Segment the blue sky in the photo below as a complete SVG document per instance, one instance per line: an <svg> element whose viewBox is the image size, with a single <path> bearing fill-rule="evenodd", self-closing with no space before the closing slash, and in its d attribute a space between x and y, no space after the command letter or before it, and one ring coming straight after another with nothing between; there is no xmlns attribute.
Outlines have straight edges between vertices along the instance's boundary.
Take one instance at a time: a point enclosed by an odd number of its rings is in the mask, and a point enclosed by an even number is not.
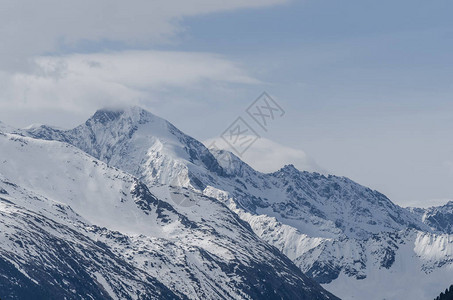
<svg viewBox="0 0 453 300"><path fill-rule="evenodd" d="M20 127L33 123L47 123L68 128L82 122L98 107L122 104L141 105L166 118L188 133L201 140L216 138L265 89L286 109L286 115L272 124L268 132L261 132L263 145L257 145L253 156L267 147L277 157L276 164L294 162L300 168L307 168L307 159L323 171L348 177L385 193L398 204L424 206L441 203L453 198L453 146L451 131L453 127L453 54L452 1L291 1L278 0L212 1L131 1L126 4L119 1L82 1L61 3L55 0L46 0L38 4L32 1L5 1L0 13L0 38L5 42L0 45L0 121ZM267 171L268 162L249 161Z"/></svg>

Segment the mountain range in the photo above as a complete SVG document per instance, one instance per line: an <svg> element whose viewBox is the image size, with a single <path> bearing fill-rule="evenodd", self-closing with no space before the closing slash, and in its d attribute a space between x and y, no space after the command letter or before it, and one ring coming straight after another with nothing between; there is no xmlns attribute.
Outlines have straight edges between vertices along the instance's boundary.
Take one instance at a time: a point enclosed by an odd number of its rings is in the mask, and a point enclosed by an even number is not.
<svg viewBox="0 0 453 300"><path fill-rule="evenodd" d="M400 207L385 196L344 177L299 171L292 165L285 166L276 172L267 174L256 171L231 152L207 147L166 121L137 106L123 109L101 109L83 124L69 131L43 125L17 129L0 123L0 220L2 224L0 257L2 290L0 296L7 299L22 299L28 295L37 295L43 299L156 299L339 299L432 299L453 279L453 204L425 209Z"/></svg>

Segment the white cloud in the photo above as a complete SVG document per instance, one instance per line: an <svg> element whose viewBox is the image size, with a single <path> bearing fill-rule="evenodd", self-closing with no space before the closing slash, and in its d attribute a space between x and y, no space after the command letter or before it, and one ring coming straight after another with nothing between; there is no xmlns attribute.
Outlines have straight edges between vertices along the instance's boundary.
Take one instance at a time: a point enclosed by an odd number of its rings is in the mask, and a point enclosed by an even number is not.
<svg viewBox="0 0 453 300"><path fill-rule="evenodd" d="M195 89L220 84L253 84L259 82L247 74L239 65L220 56L206 53L165 52L159 51L128 51L124 52L105 54L81 54L58 57L40 57L36 59L36 68L31 72L1 73L0 107L2 114L6 114L8 110L46 110L50 109L77 112L90 112L106 105L139 104L144 100L149 100L155 93L171 88Z"/></svg>
<svg viewBox="0 0 453 300"><path fill-rule="evenodd" d="M37 120L36 115L46 116L63 127L72 125L64 120L71 115L86 116L99 107L110 105L134 104L150 108L147 104L153 99L160 100L162 95L178 98L190 98L186 95L195 92L208 95L210 90L231 90L230 84L248 84L258 82L237 64L216 54L155 51L119 51L106 53L104 49L112 49L111 45L117 45L117 49L151 49L158 44L177 41L184 29L184 20L188 17L247 8L255 8L276 5L289 0L187 0L183 1L155 0L107 0L90 1L50 0L35 1L29 0L4 0L0 8L0 96L0 119L18 126L25 126L28 122L45 121ZM75 49L89 53L85 54L73 54ZM101 49L99 54L89 49Z"/></svg>
<svg viewBox="0 0 453 300"><path fill-rule="evenodd" d="M170 100L174 105L178 105L179 101L193 101L196 95L214 95L219 90L233 91L233 85L254 84L259 82L246 72L240 65L221 56L209 53L150 51L126 51L113 53L77 54L57 57L53 56L39 57L35 59L35 66L33 70L12 73L0 71L0 120L15 126L22 127L34 123L44 123L67 127L71 127L83 122L94 110L107 106L137 105L153 110L153 105Z"/></svg>
<svg viewBox="0 0 453 300"><path fill-rule="evenodd" d="M311 158L303 151L279 144L271 140L264 138L260 138L242 155L241 159L255 169L261 172L268 173L276 171L280 169L285 165L292 164L298 169L302 171L318 172L326 175L327 171L323 169ZM228 145L225 142L222 138L215 138L204 141L204 145L209 146L215 143L216 147L233 152L237 155L233 149Z"/></svg>
<svg viewBox="0 0 453 300"><path fill-rule="evenodd" d="M164 0L131 0L127 1L119 0L99 0L95 1L85 0L3 0L0 9L0 69L15 69L24 64L27 58L58 50L58 46L65 45L72 45L82 41L114 41L132 45L146 44L152 42L163 42L184 31L181 22L185 17L244 8L262 7L286 2L286 0L182 0L178 1Z"/></svg>

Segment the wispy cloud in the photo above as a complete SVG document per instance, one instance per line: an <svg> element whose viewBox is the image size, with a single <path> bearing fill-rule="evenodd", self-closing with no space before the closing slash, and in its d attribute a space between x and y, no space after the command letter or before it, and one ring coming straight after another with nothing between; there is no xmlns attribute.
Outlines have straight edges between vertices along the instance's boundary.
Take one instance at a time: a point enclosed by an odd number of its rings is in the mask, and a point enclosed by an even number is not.
<svg viewBox="0 0 453 300"><path fill-rule="evenodd" d="M115 53L81 54L57 57L50 56L37 58L35 69L31 72L2 73L2 79L3 85L0 94L0 106L1 110L14 109L57 109L69 111L90 111L106 105L127 104L138 104L143 100L149 100L153 94L168 88L203 88L207 86L221 84L254 84L260 82L248 74L238 64L218 55L206 53L166 52L158 51L127 51Z"/></svg>
<svg viewBox="0 0 453 300"><path fill-rule="evenodd" d="M24 65L27 59L48 52L54 52L59 50L59 46L66 45L75 45L81 42L92 41L112 41L134 46L165 42L184 31L181 22L184 18L198 15L244 8L250 8L268 6L286 2L286 0L234 0L230 1L216 0L200 0L178 1L158 0L154 1L142 0L123 1L119 0L102 0L94 1L84 0L72 1L50 0L37 1L29 0L4 0L1 5L0 14L0 69L14 70Z"/></svg>
<svg viewBox="0 0 453 300"><path fill-rule="evenodd" d="M246 71L243 66L225 57L211 53L187 52L153 51L159 44L182 42L186 38L181 39L186 29L183 24L187 18L241 9L266 7L287 2L289 0L234 0L230 1L212 0L162 0L152 1L140 0L122 1L118 0L76 1L45 0L41 1L21 0L5 0L0 10L0 98L0 119L21 126L39 120L30 120L38 115L49 117L50 122L65 126L74 123L64 121L72 114L85 117L94 110L107 105L137 104L150 108L148 104L154 99L165 103L164 94L167 98L194 101L189 97L196 93L210 96L209 91L220 91L233 92L230 85L251 84L260 82ZM15 118L9 117L15 113Z"/></svg>

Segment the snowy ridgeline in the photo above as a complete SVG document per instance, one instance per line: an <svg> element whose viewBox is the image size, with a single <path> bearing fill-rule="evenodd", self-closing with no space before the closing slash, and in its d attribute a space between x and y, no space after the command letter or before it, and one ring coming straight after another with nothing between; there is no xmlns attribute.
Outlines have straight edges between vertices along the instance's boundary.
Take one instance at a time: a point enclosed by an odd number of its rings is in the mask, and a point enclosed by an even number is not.
<svg viewBox="0 0 453 300"><path fill-rule="evenodd" d="M46 126L35 126L21 131L3 126L1 130L35 138L24 138L14 135L5 136L2 152L7 154L0 173L18 186L53 201L68 205L77 215L77 224L82 223L77 229L93 226L105 227L102 239L96 230L95 240L105 240L111 230L128 241L118 245L110 240L105 242L121 259L146 273L174 293L194 298L226 292L236 298L255 297L242 284L250 285L258 264L266 279L256 279L257 290L274 293L276 277L285 282L301 282L310 292L327 295L320 288L294 270L294 265L336 295L346 299L396 299L409 296L413 299L431 299L451 283L453 258L451 236L452 214L448 207L425 210L400 208L383 195L346 178L299 171L290 165L272 174L259 173L229 152L208 149L199 142L181 132L168 122L136 107L124 110L100 110L85 123L71 130L61 130ZM147 201L138 199L133 191L148 189ZM256 237L250 230L285 254L294 264ZM175 248L167 252L158 247L167 243ZM100 278L97 282L103 286L111 280ZM35 139L53 140L62 142L43 142ZM161 265L170 260L174 266ZM105 292L117 293L106 287ZM150 252L156 257L150 262ZM174 261L176 257L181 257L178 263ZM288 296L295 289L288 289Z"/></svg>

